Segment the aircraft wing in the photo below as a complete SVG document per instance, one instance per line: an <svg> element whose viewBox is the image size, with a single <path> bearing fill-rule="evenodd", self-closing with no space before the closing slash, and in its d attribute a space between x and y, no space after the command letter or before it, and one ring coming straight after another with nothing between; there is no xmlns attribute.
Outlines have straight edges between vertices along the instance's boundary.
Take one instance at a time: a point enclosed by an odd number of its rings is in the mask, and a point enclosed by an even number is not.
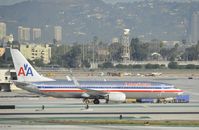
<svg viewBox="0 0 199 130"><path fill-rule="evenodd" d="M85 91L86 92L82 94L82 97L85 98L104 98L107 94L108 93L103 91L97 90L89 89L82 87L81 88L79 82L74 78L76 77L72 77L75 85L80 87L78 87L78 88Z"/></svg>
<svg viewBox="0 0 199 130"><path fill-rule="evenodd" d="M99 97L103 97L104 98L108 93L103 91L90 89L85 88L81 88L81 86L79 89L87 91L81 96L86 97L93 97L91 98Z"/></svg>

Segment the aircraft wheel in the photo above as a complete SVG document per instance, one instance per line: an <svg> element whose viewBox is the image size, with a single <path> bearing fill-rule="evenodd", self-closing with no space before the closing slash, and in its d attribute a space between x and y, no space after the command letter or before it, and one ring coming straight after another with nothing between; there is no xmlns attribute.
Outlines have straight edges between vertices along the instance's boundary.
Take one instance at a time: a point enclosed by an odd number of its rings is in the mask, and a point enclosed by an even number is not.
<svg viewBox="0 0 199 130"><path fill-rule="evenodd" d="M93 102L95 104L99 104L100 103L99 99L94 99Z"/></svg>
<svg viewBox="0 0 199 130"><path fill-rule="evenodd" d="M90 103L89 99L85 98L84 100L83 98L83 103L85 104L89 104Z"/></svg>
<svg viewBox="0 0 199 130"><path fill-rule="evenodd" d="M163 102L164 104L168 103L165 99Z"/></svg>

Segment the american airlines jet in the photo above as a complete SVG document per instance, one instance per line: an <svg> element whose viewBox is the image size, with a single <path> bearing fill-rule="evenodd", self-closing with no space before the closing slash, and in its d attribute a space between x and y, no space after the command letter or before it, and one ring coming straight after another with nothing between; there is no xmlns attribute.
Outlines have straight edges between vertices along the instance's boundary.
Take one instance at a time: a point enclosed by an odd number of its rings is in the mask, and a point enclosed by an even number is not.
<svg viewBox="0 0 199 130"><path fill-rule="evenodd" d="M28 91L49 96L60 98L82 98L85 103L87 103L92 100L94 104L99 104L101 99L105 99L108 103L108 101L123 102L128 98L140 99L143 98L151 98L162 99L174 97L183 93L183 91L174 87L173 85L164 83L157 82L139 81L78 81L74 79L70 81L66 80L57 80L45 77L39 74L31 65L21 53L21 52L16 49L11 49L11 53L18 80L14 81L15 85L20 88Z"/></svg>

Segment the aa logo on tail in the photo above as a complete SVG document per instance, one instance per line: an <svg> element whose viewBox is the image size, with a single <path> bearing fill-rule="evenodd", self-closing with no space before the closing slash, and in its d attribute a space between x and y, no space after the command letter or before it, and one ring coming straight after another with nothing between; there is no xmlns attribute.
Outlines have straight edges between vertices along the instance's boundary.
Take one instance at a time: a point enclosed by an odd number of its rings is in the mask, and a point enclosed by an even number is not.
<svg viewBox="0 0 199 130"><path fill-rule="evenodd" d="M24 64L24 66L22 67L20 67L18 74L18 76L33 76L32 70L31 67L28 66L28 64Z"/></svg>

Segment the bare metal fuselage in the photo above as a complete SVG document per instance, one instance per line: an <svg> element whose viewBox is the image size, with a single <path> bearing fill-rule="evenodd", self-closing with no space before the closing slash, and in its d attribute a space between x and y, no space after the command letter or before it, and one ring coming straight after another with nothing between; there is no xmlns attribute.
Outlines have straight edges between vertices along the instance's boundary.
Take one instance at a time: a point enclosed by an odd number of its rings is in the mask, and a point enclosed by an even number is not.
<svg viewBox="0 0 199 130"><path fill-rule="evenodd" d="M97 94L97 92L111 93L112 92L121 92L125 94L127 99L128 98L133 98L137 99L144 98L165 98L174 97L183 93L183 91L174 87L173 85L169 84L162 83L156 82L135 81L79 81L79 86L75 85L76 84L72 81L49 81L45 82L37 82L29 83L22 85L21 86L19 82L17 83L16 81L16 85L20 88L24 89L28 91L49 96L61 98L84 98L83 94L87 93L87 91L91 90L95 90ZM92 98L95 98L95 95L91 95Z"/></svg>

